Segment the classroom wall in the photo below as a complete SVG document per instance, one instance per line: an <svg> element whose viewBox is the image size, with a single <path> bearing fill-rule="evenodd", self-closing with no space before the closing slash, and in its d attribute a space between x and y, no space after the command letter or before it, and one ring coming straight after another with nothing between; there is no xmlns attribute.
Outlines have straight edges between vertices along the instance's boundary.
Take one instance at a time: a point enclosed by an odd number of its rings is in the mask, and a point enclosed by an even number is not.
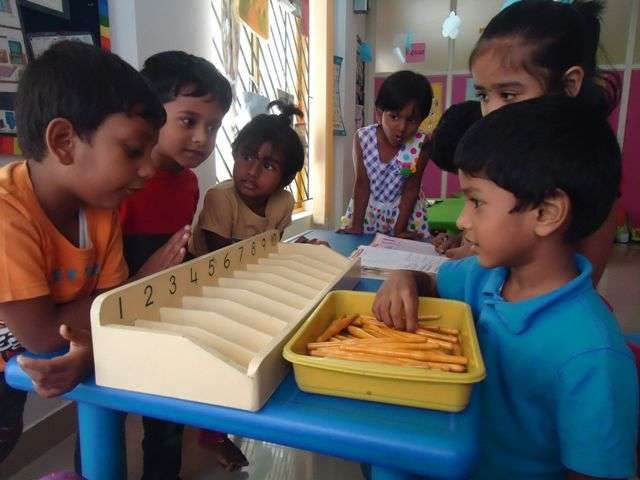
<svg viewBox="0 0 640 480"><path fill-rule="evenodd" d="M442 82L443 96L446 100L446 82L441 75L447 70L447 42L441 35L442 22L448 13L449 0L436 0L425 2L418 0L401 0L397 2L388 2L384 0L372 0L374 7L370 13L376 16L369 22L375 26L374 47L374 84L379 85L384 77L394 71L407 68L427 75L431 81ZM634 48L634 60L623 149L623 163L622 204L636 223L640 222L640 19L636 19L639 25L636 44ZM466 99L469 55L481 33L481 29L499 10L502 0L458 0L457 14L462 18L462 26L455 44L451 103L457 103ZM614 66L619 70L625 59L627 39L630 24L629 15L632 0L609 0L606 4L601 35L601 47L599 53L599 64L605 66ZM426 42L426 61L422 63L402 64L393 53L394 39L397 34L412 32L415 41ZM434 164L429 164L423 178L423 189L429 197L440 197L441 185L441 172ZM453 193L460 188L455 175L447 174L447 194ZM617 131L619 108L610 117L612 128Z"/></svg>
<svg viewBox="0 0 640 480"><path fill-rule="evenodd" d="M343 58L339 87L342 116L347 136L334 136L333 163L334 161L333 196L333 227L339 226L341 217L345 210L352 195L355 178L352 155L352 144L355 131L355 70L357 45L356 34L365 39L366 21L365 15L353 13L353 0L334 0L334 55L338 56ZM365 91L365 99L367 95Z"/></svg>

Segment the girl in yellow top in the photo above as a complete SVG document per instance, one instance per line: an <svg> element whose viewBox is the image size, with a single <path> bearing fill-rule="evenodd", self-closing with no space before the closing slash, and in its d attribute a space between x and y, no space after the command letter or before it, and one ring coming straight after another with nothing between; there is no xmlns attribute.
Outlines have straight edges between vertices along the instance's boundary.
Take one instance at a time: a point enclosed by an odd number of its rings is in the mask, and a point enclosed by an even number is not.
<svg viewBox="0 0 640 480"><path fill-rule="evenodd" d="M281 234L290 223L294 204L293 196L286 189L304 165L304 148L298 135L291 126L293 114L302 117L302 112L297 108L276 100L267 107L278 106L281 114L262 114L256 117L241 130L231 147L234 159L233 179L216 185L206 193L203 207L189 245L189 253L194 256L200 256L228 245L235 241L244 239L271 229L278 229Z"/></svg>

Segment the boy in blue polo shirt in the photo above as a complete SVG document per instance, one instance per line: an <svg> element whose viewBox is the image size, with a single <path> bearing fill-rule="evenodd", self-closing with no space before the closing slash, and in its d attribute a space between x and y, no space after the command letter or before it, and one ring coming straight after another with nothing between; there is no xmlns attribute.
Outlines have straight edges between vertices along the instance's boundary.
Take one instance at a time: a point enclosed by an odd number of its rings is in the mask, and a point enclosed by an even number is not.
<svg viewBox="0 0 640 480"><path fill-rule="evenodd" d="M627 348L616 321L592 286L590 261L574 252L572 244L596 230L606 217L616 197L621 175L621 158L618 143L605 118L585 109L579 100L563 97L543 97L506 106L484 117L467 132L457 150L455 159L466 204L457 223L476 255L443 264L436 278L415 272L398 272L383 284L374 304L374 313L388 325L415 330L418 294L466 301L472 307L488 378L479 386L480 412L480 454L476 478L498 479L533 478L626 478L634 474L636 437L638 426L638 387L633 357Z"/></svg>

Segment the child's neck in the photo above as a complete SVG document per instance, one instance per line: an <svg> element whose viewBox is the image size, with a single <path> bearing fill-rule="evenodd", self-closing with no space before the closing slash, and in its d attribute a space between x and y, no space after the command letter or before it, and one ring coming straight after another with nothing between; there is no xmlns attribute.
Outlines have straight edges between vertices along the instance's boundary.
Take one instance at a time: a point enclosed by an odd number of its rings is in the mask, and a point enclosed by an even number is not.
<svg viewBox="0 0 640 480"><path fill-rule="evenodd" d="M245 205L258 216L262 217L266 217L266 208L268 201L269 197L251 198L244 196L236 189L237 194Z"/></svg>
<svg viewBox="0 0 640 480"><path fill-rule="evenodd" d="M388 140L383 130L381 124L376 132L378 140L378 148L380 160L384 163L387 163L393 159L399 151L400 147L392 145Z"/></svg>
<svg viewBox="0 0 640 480"><path fill-rule="evenodd" d="M172 158L162 154L158 152L156 148L154 148L151 154L151 158L155 168L158 170L166 171L176 173L181 172L184 168L179 164Z"/></svg>
<svg viewBox="0 0 640 480"><path fill-rule="evenodd" d="M32 161L28 161L29 174L36 198L45 214L58 230L61 233L72 243L77 245L78 229L78 221L79 212L83 205L81 201L76 197L68 192L63 186L57 185L51 180L60 177L52 173L54 166L52 161L44 159L40 162Z"/></svg>
<svg viewBox="0 0 640 480"><path fill-rule="evenodd" d="M578 274L573 257L574 249L565 243L549 243L537 249L529 256L529 261L520 265L510 267L508 277L502 289L502 295L507 301L512 302L522 301L554 291L574 279Z"/></svg>

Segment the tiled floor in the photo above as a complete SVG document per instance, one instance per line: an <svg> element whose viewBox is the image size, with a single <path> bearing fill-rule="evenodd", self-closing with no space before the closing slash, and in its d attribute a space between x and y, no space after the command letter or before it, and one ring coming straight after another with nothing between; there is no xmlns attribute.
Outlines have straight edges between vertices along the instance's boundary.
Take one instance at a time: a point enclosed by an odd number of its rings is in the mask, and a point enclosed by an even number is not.
<svg viewBox="0 0 640 480"><path fill-rule="evenodd" d="M359 464L343 460L238 437L236 441L250 461L250 467L241 472L229 473L218 467L210 454L198 447L194 429L187 429L185 435L182 479L187 480L225 479L232 480L246 479L275 480L326 480L361 479ZM626 333L640 333L640 245L616 245L610 262L599 286L599 290L613 306L621 326ZM33 480L53 471L63 469L72 469L74 440L72 436L7 480ZM127 444L129 479L139 479L141 472L141 423L138 416L130 416L127 421Z"/></svg>
<svg viewBox="0 0 640 480"><path fill-rule="evenodd" d="M199 447L196 439L197 433L195 429L186 428L183 446L183 468L181 474L182 480L239 480L249 479L272 480L332 480L351 479L356 480L362 478L359 464L335 458L315 454L305 451L292 449L264 442L241 438L234 438L250 462L250 466L239 472L229 473L219 467L211 455ZM54 471L63 470L73 470L73 455L75 436L71 437L7 480L34 480ZM141 449L142 428L140 417L131 415L127 419L127 456L129 480L140 479L142 454Z"/></svg>

